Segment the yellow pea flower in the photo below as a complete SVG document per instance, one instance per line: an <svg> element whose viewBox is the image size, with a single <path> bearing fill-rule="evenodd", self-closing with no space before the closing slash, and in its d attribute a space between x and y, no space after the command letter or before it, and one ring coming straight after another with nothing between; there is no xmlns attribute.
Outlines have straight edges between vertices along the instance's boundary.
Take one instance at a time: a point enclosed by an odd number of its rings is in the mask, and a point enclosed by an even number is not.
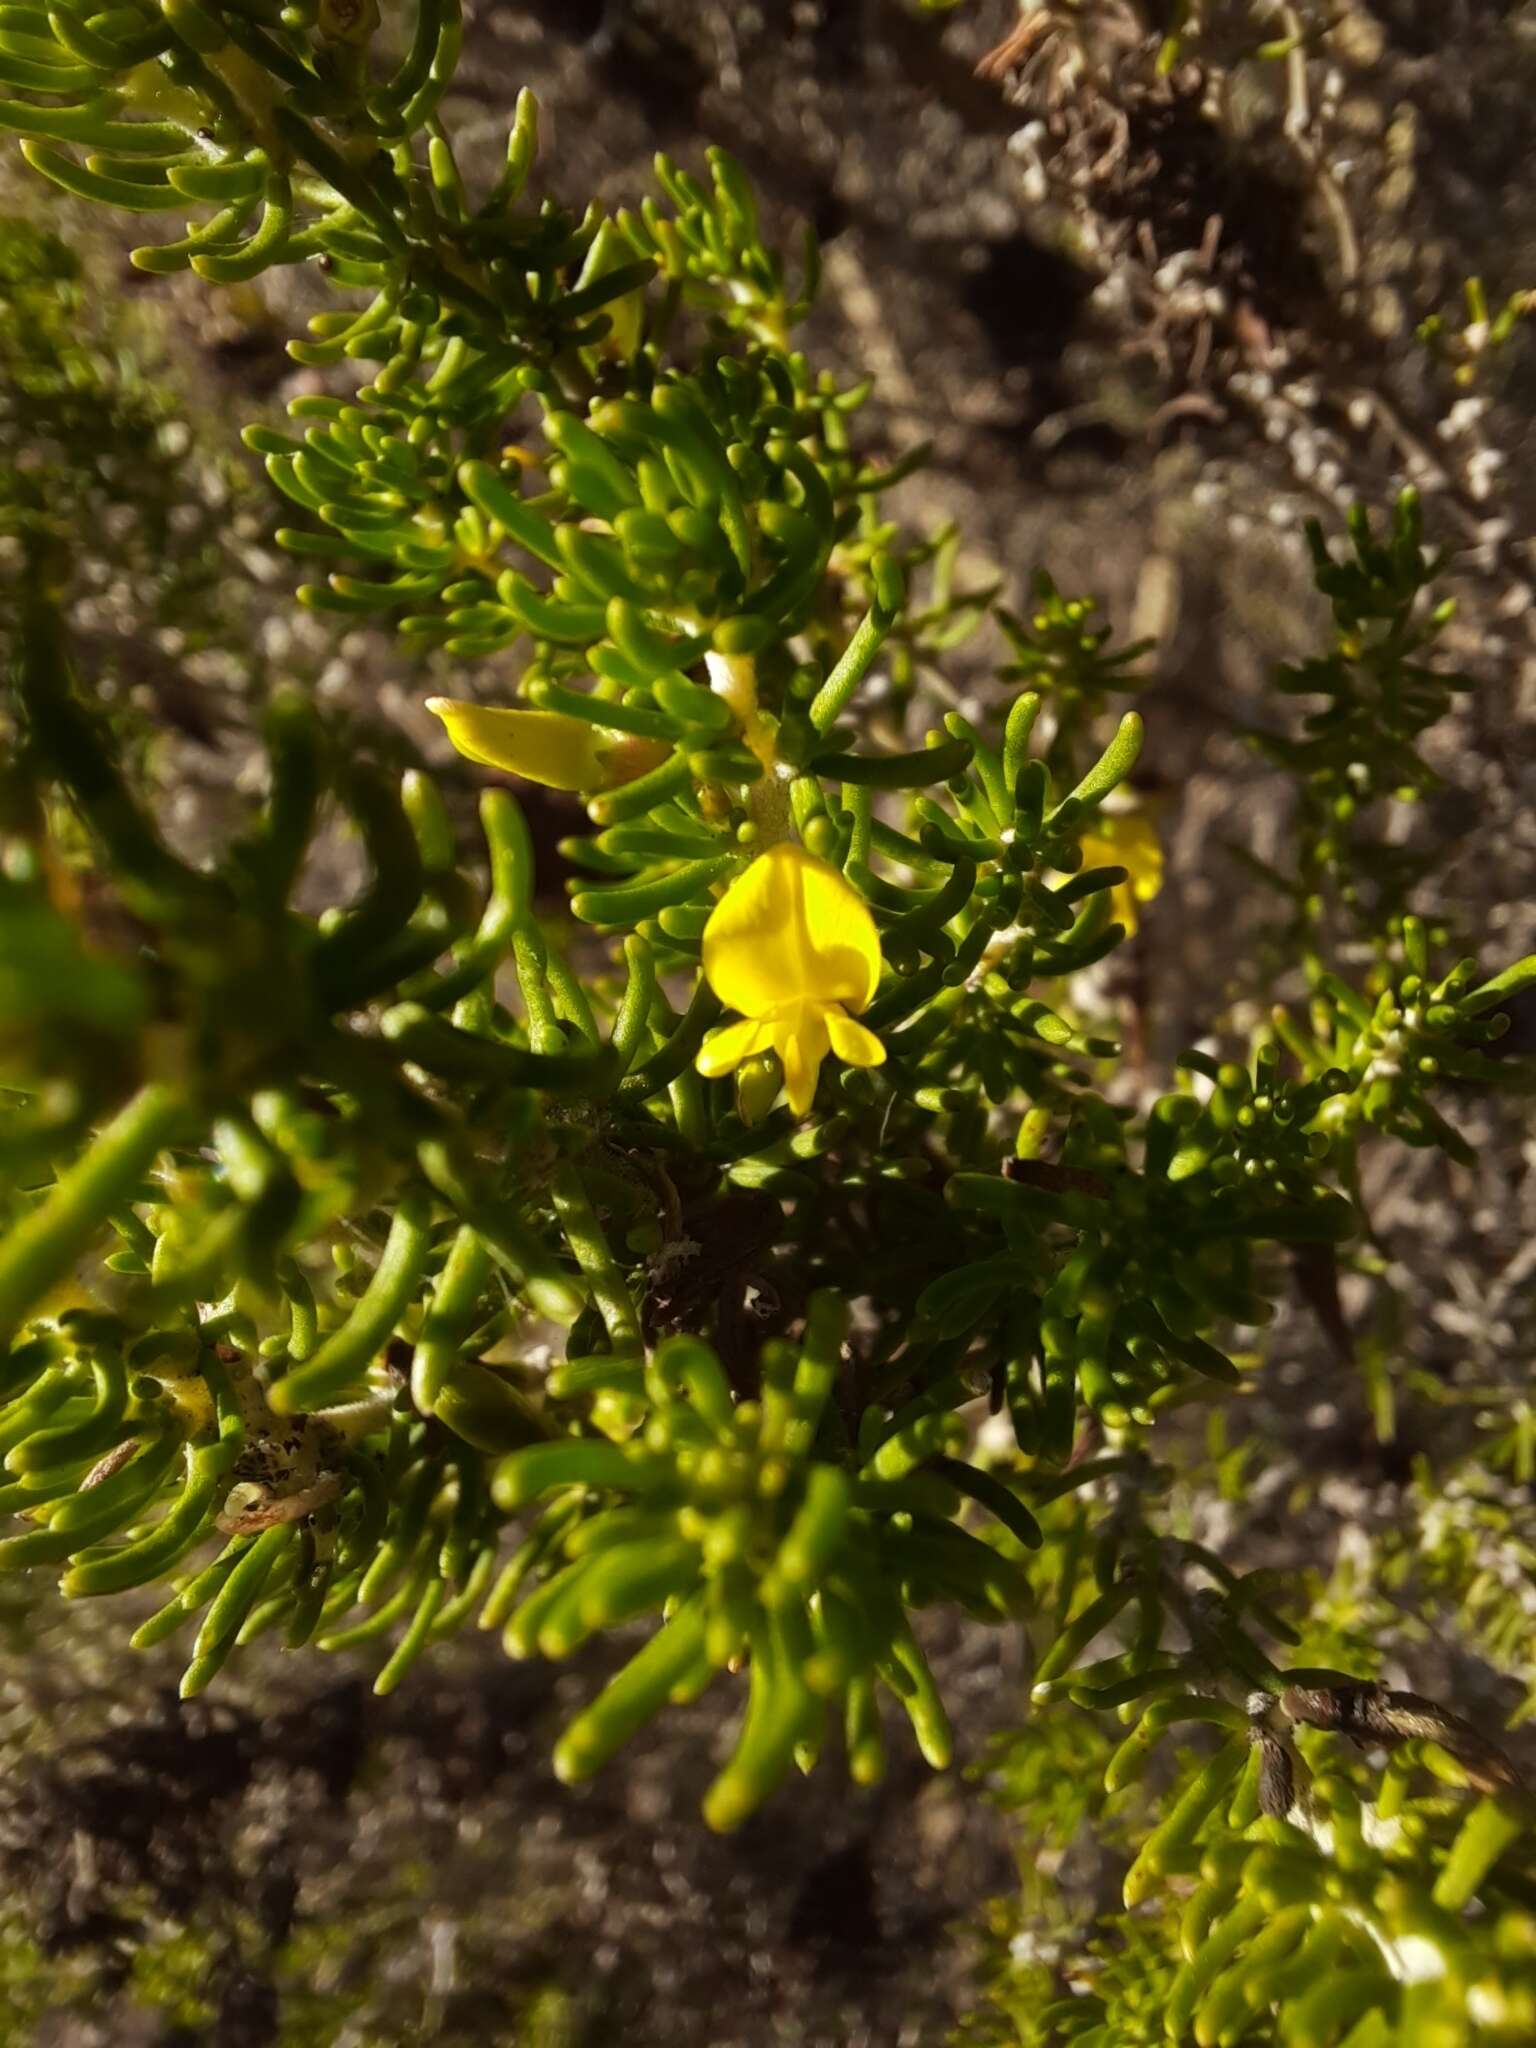
<svg viewBox="0 0 1536 2048"><path fill-rule="evenodd" d="M439 697L426 699L426 708L443 721L452 745L465 758L555 789L580 792L613 788L637 778L665 760L672 749L664 742L613 732L586 720L558 712L533 709L491 707Z"/></svg>
<svg viewBox="0 0 1536 2048"><path fill-rule="evenodd" d="M1085 867L1117 865L1127 869L1127 880L1115 886L1111 893L1112 914L1131 936L1139 924L1139 905L1153 899L1161 889L1164 866L1162 847L1149 814L1142 810L1100 816L1096 829L1083 835L1081 842Z"/></svg>
<svg viewBox="0 0 1536 2048"><path fill-rule="evenodd" d="M882 963L878 933L867 905L836 869L792 843L781 842L764 851L732 884L711 913L702 938L703 971L711 987L727 1006L743 1013L743 1020L710 1034L696 1058L699 1072L714 1079L770 1048L780 1057L791 1109L802 1117L811 1107L821 1063L829 1052L850 1065L880 1065L887 1055L881 1041L848 1013L865 1009L875 991Z"/></svg>

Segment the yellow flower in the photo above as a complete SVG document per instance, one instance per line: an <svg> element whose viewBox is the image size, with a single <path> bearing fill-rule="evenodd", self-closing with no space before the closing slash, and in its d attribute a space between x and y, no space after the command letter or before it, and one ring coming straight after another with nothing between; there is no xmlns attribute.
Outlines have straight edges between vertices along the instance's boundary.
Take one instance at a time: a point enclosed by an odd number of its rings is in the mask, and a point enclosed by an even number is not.
<svg viewBox="0 0 1536 2048"><path fill-rule="evenodd" d="M837 870L787 841L765 851L731 885L713 911L703 934L703 970L716 995L745 1019L710 1035L697 1057L698 1071L713 1079L770 1048L780 1057L791 1107L798 1117L810 1109L822 1060L829 1052L850 1065L876 1066L886 1059L882 1042L849 1014L867 1007L880 977L881 955L878 934L867 905Z"/></svg>
<svg viewBox="0 0 1536 2048"><path fill-rule="evenodd" d="M1164 865L1162 848L1150 816L1143 810L1100 816L1096 830L1085 833L1081 841L1085 867L1117 865L1127 869L1127 880L1115 886L1111 893L1112 912L1129 936L1136 931L1139 921L1138 905L1152 900L1161 889Z"/></svg>
<svg viewBox="0 0 1536 2048"><path fill-rule="evenodd" d="M490 707L434 696L425 706L443 721L452 744L465 758L555 789L581 792L614 788L661 764L671 751L667 743L614 732L586 720L558 712L530 709Z"/></svg>

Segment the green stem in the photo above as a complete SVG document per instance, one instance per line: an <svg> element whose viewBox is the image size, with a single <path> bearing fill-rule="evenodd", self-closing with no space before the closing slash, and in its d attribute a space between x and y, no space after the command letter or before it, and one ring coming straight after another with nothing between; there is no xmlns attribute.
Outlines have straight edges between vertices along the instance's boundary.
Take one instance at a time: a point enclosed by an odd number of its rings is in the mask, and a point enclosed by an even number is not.
<svg viewBox="0 0 1536 2048"><path fill-rule="evenodd" d="M185 1095L165 1084L151 1083L141 1089L98 1137L84 1157L58 1180L44 1201L10 1231L0 1249L0 1343L8 1344L26 1312L67 1275L108 1221L112 1210L129 1202L159 1151L168 1144L188 1111Z"/></svg>
<svg viewBox="0 0 1536 2048"><path fill-rule="evenodd" d="M390 1336L413 1297L425 1267L431 1240L431 1201L419 1193L405 1196L397 1207L386 1244L372 1278L347 1320L324 1341L312 1357L276 1383L270 1393L271 1406L280 1414L307 1412L328 1405L349 1391Z"/></svg>
<svg viewBox="0 0 1536 2048"><path fill-rule="evenodd" d="M547 970L548 952L541 933L530 923L517 929L513 937L513 955L517 979L524 1003L529 1044L536 1054L559 1054L567 1049L567 1039L558 1019L550 992Z"/></svg>
<svg viewBox="0 0 1536 2048"><path fill-rule="evenodd" d="M565 1160L556 1169L551 1180L551 1194L556 1212L570 1248L591 1288L592 1296L616 1351L639 1352L643 1343L638 1318L627 1284L614 1261L605 1236L575 1164Z"/></svg>
<svg viewBox="0 0 1536 2048"><path fill-rule="evenodd" d="M873 606L863 618L839 659L817 693L810 706L810 720L816 731L823 735L834 725L872 664L890 629L891 619Z"/></svg>
<svg viewBox="0 0 1536 2048"><path fill-rule="evenodd" d="M459 1361L462 1343L472 1328L472 1320L490 1275L490 1256L476 1231L462 1224L443 1267L413 1355L411 1378L413 1400L421 1413L432 1414L439 1395Z"/></svg>

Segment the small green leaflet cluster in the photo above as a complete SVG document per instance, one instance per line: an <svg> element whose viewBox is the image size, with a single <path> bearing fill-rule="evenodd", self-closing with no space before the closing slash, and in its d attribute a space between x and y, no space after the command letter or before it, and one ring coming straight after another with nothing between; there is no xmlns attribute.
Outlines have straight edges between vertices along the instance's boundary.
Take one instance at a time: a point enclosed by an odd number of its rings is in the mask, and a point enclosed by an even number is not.
<svg viewBox="0 0 1536 2048"><path fill-rule="evenodd" d="M198 0L132 1L115 9L7 7L0 31L0 80L15 97L0 103L0 116L36 169L79 197L146 215L209 208L181 237L136 250L137 265L158 274L190 268L213 283L252 279L273 264L322 259L336 284L375 292L366 313L321 324L321 361L379 346L391 361L420 348L419 332L451 309L460 321L498 328L517 312L537 313L540 292L527 278L567 254L562 225L547 216L526 250L509 243L507 217L533 146L526 122L514 127L504 179L472 217L435 111L452 78L463 28L455 0L430 0L416 9L414 39L389 78L378 80L367 58L379 11L373 0L313 0L313 4L202 6ZM411 153L417 137L427 138L424 164Z"/></svg>
<svg viewBox="0 0 1536 2048"><path fill-rule="evenodd" d="M1447 316L1437 313L1420 323L1415 333L1433 360L1449 370L1456 385L1464 389L1473 386L1500 362L1521 321L1536 311L1536 296L1529 289L1514 291L1498 308L1490 308L1483 280L1475 275L1463 281L1463 323L1456 327Z"/></svg>
<svg viewBox="0 0 1536 2048"><path fill-rule="evenodd" d="M280 1420L241 1361L256 1332L236 1311L146 1333L123 1350L120 1324L78 1310L61 1322L55 1341L43 1337L14 1353L14 1393L0 1414L7 1455L7 1508L14 1513L58 1503L43 1526L5 1540L0 1569L68 1565L60 1583L69 1598L111 1595L176 1574L174 1594L132 1635L134 1647L149 1647L196 1623L182 1684L183 1697L203 1691L238 1644L279 1629L287 1646L338 1649L398 1637L374 1684L379 1693L391 1691L426 1645L464 1625L482 1604L497 1558L500 1523L486 1492L483 1458L469 1443L425 1421L375 1407L331 1420Z"/></svg>
<svg viewBox="0 0 1536 2048"><path fill-rule="evenodd" d="M312 607L352 612L402 608L401 631L462 657L490 656L525 636L537 644L541 661L523 685L531 702L569 710L569 678L594 675L610 686L597 707L615 728L707 745L729 716L685 681L705 653L754 654L803 625L833 549L857 520L851 464L819 466L801 446L808 434L821 443L836 395L804 390L804 363L765 356L749 370L723 357L709 381L674 375L658 381L648 399L601 400L586 419L543 398L550 492L522 496L517 463L458 459L463 448L489 447L529 380L518 370L468 399L459 385L483 381L472 372L376 395L369 410L318 397L296 401L296 415L318 419L301 446L261 429L247 432L279 487L332 532L282 531L283 543L304 556L388 561L397 574L363 577L338 572L303 595ZM553 575L543 589L525 571Z"/></svg>
<svg viewBox="0 0 1536 2048"><path fill-rule="evenodd" d="M1473 1804L1403 1752L1376 1785L1323 1738L1306 1739L1315 1763L1305 1827L1261 1814L1262 1746L1235 1732L1211 1760L1185 1769L1169 1817L1148 1838L1134 1871L1160 1886L1152 1910L1125 1914L1088 1943L1073 1971L1073 1992L1062 1998L1048 1966L1024 1966L1000 1990L1007 2009L978 2020L959 2037L969 2045L1072 2043L1074 2048L1155 2048L1191 2041L1200 2047L1387 2048L1402 2042L1518 2044L1536 2020L1527 1876L1499 1865L1529 1823L1520 1803L1486 1797ZM1485 1915L1471 1931L1464 1908L1477 1896Z"/></svg>
<svg viewBox="0 0 1536 2048"><path fill-rule="evenodd" d="M1152 649L1150 641L1114 647L1109 625L1094 623L1097 606L1092 598L1063 596L1047 571L1037 571L1031 593L1033 604L1027 620L999 605L994 613L1014 658L999 670L1000 681L1016 684L1048 701L1053 718L1047 761L1055 767L1074 758L1110 696L1136 691L1144 680L1133 666Z"/></svg>
<svg viewBox="0 0 1536 2048"><path fill-rule="evenodd" d="M1117 1898L1072 1910L1054 1884L1027 1869L1017 1909L1000 1912L987 2001L960 2033L969 2048L1181 2043L1217 2048L1276 2042L1303 2048L1410 2040L1519 2042L1536 2008L1530 1957L1529 1799L1502 1751L1458 1715L1420 1697L1322 1665L1281 1664L1265 1646L1306 1651L1284 1614L1306 1590L1281 1572L1239 1575L1183 1531L1188 1502L1170 1468L1122 1453L1084 1462L1033 1493L1044 1541L1026 1565L1042 1630L1032 1716L993 1751L997 1795L1029 1825L1031 1854L1050 1867L1090 1834L1114 1861ZM1367 1669L1380 1658L1357 1638L1358 1602L1341 1641ZM1312 1643L1327 1656L1336 1645L1325 1624ZM1110 1713L1125 1726L1117 1747L1104 1727ZM1175 1733L1204 1739L1168 1755Z"/></svg>
<svg viewBox="0 0 1536 2048"><path fill-rule="evenodd" d="M1387 539L1377 539L1363 507L1349 517L1351 555L1335 557L1315 521L1307 527L1318 589L1329 599L1336 629L1329 653L1280 669L1274 685L1281 694L1320 698L1297 736L1263 729L1249 735L1265 754L1298 781L1301 797L1294 878L1248 863L1294 901L1294 922L1286 937L1292 949L1315 953L1325 941L1317 926L1325 911L1344 916L1357 934L1383 932L1434 868L1434 855L1367 828L1383 803L1415 803L1439 786L1439 778L1417 749L1422 734L1445 717L1457 695L1473 688L1472 678L1422 661L1455 614L1452 599L1425 607L1424 595L1444 566L1444 557L1424 549L1419 495L1410 489L1398 498Z"/></svg>
<svg viewBox="0 0 1536 2048"><path fill-rule="evenodd" d="M1021 1450L1056 1460L1068 1454L1081 1402L1111 1428L1150 1423L1159 1408L1188 1397L1192 1375L1231 1384L1239 1374L1211 1338L1230 1325L1262 1325L1273 1316L1273 1277L1254 1257L1259 1243L1334 1247L1354 1237L1359 1225L1350 1199L1362 1125L1467 1161L1470 1148L1426 1097L1439 1077L1453 1075L1505 1086L1529 1085L1524 1067L1492 1062L1478 1048L1508 1028L1497 1006L1536 979L1532 960L1476 988L1471 960L1431 980L1423 926L1411 917L1404 922L1404 970L1373 1006L1332 975L1319 982L1310 1031L1280 1008L1249 1069L1192 1050L1180 1064L1204 1098L1186 1090L1158 1098L1139 1134L1095 1095L1076 1099L1055 1159L1036 1157L1053 1121L1043 1107L1026 1116L1002 1174L955 1171L946 1189L950 1205L1001 1233L1003 1248L944 1273L919 1298L919 1314L949 1339L965 1339L996 1317L1003 1362L999 1381ZM1139 1135L1139 1160L1127 1143Z"/></svg>
<svg viewBox="0 0 1536 2048"><path fill-rule="evenodd" d="M963 1446L957 1419L867 1413L856 1455L841 1464L813 1455L837 1380L848 1311L832 1293L812 1297L802 1347L772 1341L762 1349L760 1397L737 1401L712 1350L687 1336L665 1339L644 1366L603 1355L558 1367L550 1387L556 1397L590 1394L646 1417L641 1431L621 1444L565 1439L515 1452L498 1470L492 1492L508 1510L556 1494L496 1591L497 1613L535 1564L564 1559L510 1617L505 1638L514 1655L566 1656L595 1631L672 1602L671 1618L565 1732L554 1757L563 1778L585 1778L664 1703L701 1692L719 1670L747 1661L750 1696L737 1747L704 1800L710 1824L728 1829L753 1812L793 1765L812 1768L836 1710L853 1780L868 1785L884 1773L884 1738L874 1690L877 1680L902 1702L924 1756L938 1768L951 1758L950 1726L905 1609L938 1601L957 1603L991 1623L1019 1613L1028 1591L1017 1565L955 1523L963 1492L978 1500L1026 1542L1038 1542L1038 1527L1012 1493L935 1446ZM618 1500L596 1514L582 1514L573 1486Z"/></svg>

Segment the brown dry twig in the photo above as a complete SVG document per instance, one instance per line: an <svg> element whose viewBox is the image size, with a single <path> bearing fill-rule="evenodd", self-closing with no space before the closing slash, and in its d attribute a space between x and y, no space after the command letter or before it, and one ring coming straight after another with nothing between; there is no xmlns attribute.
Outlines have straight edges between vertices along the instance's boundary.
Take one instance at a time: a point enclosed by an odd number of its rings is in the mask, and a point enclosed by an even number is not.
<svg viewBox="0 0 1536 2048"><path fill-rule="evenodd" d="M1044 38L1057 26L1048 8L1040 7L1023 16L1012 30L976 63L975 72L978 77L991 81L1001 81L1013 69L1024 61Z"/></svg>
<svg viewBox="0 0 1536 2048"><path fill-rule="evenodd" d="M1346 1736L1362 1747L1380 1746L1391 1749L1408 1740L1430 1741L1460 1763L1473 1787L1485 1793L1524 1788L1519 1772L1504 1751L1459 1715L1419 1695L1369 1683L1314 1688L1290 1687L1280 1697L1281 1710L1294 1722Z"/></svg>

